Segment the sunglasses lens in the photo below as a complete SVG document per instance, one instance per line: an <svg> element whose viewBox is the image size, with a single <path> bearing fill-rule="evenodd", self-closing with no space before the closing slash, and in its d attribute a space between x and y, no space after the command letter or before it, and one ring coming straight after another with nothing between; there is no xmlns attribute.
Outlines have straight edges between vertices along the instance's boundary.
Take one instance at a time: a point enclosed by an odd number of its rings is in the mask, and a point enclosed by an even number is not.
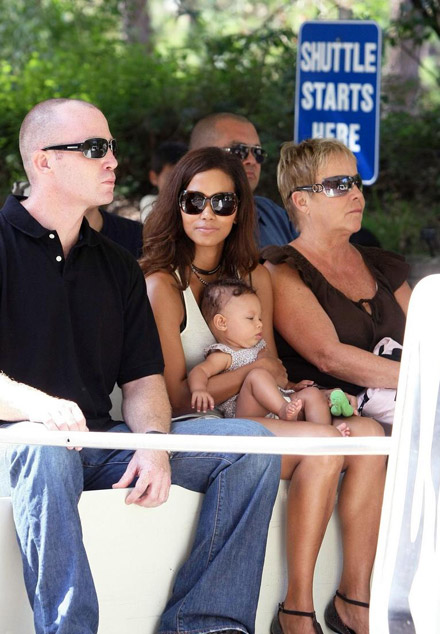
<svg viewBox="0 0 440 634"><path fill-rule="evenodd" d="M86 158L95 159L102 158L106 155L108 147L108 141L104 139L99 138L84 140L83 147L83 153Z"/></svg>
<svg viewBox="0 0 440 634"><path fill-rule="evenodd" d="M257 146L253 146L255 147L252 147L252 152L257 163L262 164L267 156L267 155L266 151L262 148Z"/></svg>
<svg viewBox="0 0 440 634"><path fill-rule="evenodd" d="M348 191L348 187L346 182L346 178L342 177L334 177L330 178L324 179L322 183L324 190L325 195L329 197L337 197L345 195Z"/></svg>
<svg viewBox="0 0 440 634"><path fill-rule="evenodd" d="M193 215L199 214L204 210L206 198L201 194L197 192L182 192L180 199L180 204L183 211L188 214Z"/></svg>
<svg viewBox="0 0 440 634"><path fill-rule="evenodd" d="M246 145L238 144L240 145L232 146L231 148L231 152L235 155L239 157L242 161L246 159L248 157L249 151L248 147Z"/></svg>
<svg viewBox="0 0 440 634"><path fill-rule="evenodd" d="M356 185L360 191L363 191L363 183L360 174L356 174L353 178L353 182L355 186Z"/></svg>
<svg viewBox="0 0 440 634"><path fill-rule="evenodd" d="M325 195L329 197L338 197L343 196L350 191L355 184L359 189L362 189L362 181L360 176L361 175L357 174L353 177L349 176L340 176L324 179L322 183L324 190Z"/></svg>
<svg viewBox="0 0 440 634"><path fill-rule="evenodd" d="M116 157L118 150L116 139L113 139L109 141L109 144L108 144L114 156Z"/></svg>
<svg viewBox="0 0 440 634"><path fill-rule="evenodd" d="M231 215L235 212L237 205L237 198L234 192L227 193L221 193L214 195L211 199L211 203L213 211L218 215L223 216L227 216Z"/></svg>

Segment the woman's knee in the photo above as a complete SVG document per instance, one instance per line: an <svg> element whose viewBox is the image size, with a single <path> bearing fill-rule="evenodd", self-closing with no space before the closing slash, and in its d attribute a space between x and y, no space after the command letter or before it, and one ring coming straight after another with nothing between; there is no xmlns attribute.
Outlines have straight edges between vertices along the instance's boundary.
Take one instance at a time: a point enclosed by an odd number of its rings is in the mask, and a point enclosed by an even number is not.
<svg viewBox="0 0 440 634"><path fill-rule="evenodd" d="M309 480L312 487L314 482L325 480L330 482L337 479L343 468L344 462L344 457L336 455L327 455L311 456L305 455L303 456L283 456L282 461L282 465L281 478L289 480L293 477L299 477L303 476Z"/></svg>
<svg viewBox="0 0 440 634"><path fill-rule="evenodd" d="M305 399L313 401L325 401L327 400L323 391L316 387L308 387L295 393L298 398Z"/></svg>
<svg viewBox="0 0 440 634"><path fill-rule="evenodd" d="M324 454L326 455L308 456L302 456L299 466L314 473L314 477L320 474L325 477L326 476L331 477L339 475L343 467L344 461L344 457L340 455ZM331 425L321 425L320 436L327 438L335 438L341 441L341 434L336 428Z"/></svg>
<svg viewBox="0 0 440 634"><path fill-rule="evenodd" d="M376 436L380 437L385 435L383 427L375 420L371 418L361 416L357 416L350 419L348 423L350 427L352 436Z"/></svg>
<svg viewBox="0 0 440 634"><path fill-rule="evenodd" d="M307 456L307 468L311 469L315 472L327 473L331 476L335 475L339 475L342 469L344 460L344 456L334 455L328 455L314 456Z"/></svg>
<svg viewBox="0 0 440 634"><path fill-rule="evenodd" d="M340 440L341 439L341 435L339 431L335 426L335 421L336 420L332 419L332 425L327 425L321 424L320 427L320 431L319 436L331 438L336 438Z"/></svg>

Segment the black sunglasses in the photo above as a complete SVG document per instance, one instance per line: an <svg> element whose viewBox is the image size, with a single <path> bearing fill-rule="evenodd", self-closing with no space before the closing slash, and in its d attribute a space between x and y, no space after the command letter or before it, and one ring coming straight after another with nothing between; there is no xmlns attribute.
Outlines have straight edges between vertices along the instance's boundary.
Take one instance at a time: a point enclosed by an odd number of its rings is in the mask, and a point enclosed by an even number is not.
<svg viewBox="0 0 440 634"><path fill-rule="evenodd" d="M64 145L49 146L42 148L44 151L48 150L69 151L82 152L85 157L91 159L99 159L105 157L109 149L111 150L114 156L116 156L117 150L117 144L115 139L107 140L103 138L90 138L81 143Z"/></svg>
<svg viewBox="0 0 440 634"><path fill-rule="evenodd" d="M261 146L257 145L248 145L240 143L232 146L223 148L225 151L235 155L239 157L242 161L248 158L249 152L253 152L252 153L257 163L262 164L267 157L267 153Z"/></svg>
<svg viewBox="0 0 440 634"><path fill-rule="evenodd" d="M328 197L338 197L346 195L355 186L357 186L361 192L363 188L362 178L359 173L353 176L349 176L343 175L330 177L323 179L322 183L318 183L313 185L297 187L293 189L289 195L297 191L309 191L313 193L323 193Z"/></svg>
<svg viewBox="0 0 440 634"><path fill-rule="evenodd" d="M179 205L183 213L191 215L196 215L201 213L205 208L208 201L209 201L213 212L217 215L222 216L230 216L236 212L238 205L238 196L233 192L219 192L209 197L200 192L194 191L183 190L179 197Z"/></svg>

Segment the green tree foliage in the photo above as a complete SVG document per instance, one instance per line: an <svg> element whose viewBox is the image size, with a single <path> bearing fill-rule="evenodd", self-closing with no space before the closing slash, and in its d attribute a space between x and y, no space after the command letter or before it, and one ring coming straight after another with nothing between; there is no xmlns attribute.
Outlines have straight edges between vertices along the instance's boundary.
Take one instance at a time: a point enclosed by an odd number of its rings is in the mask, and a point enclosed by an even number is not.
<svg viewBox="0 0 440 634"><path fill-rule="evenodd" d="M366 191L367 211L364 223L377 234L384 246L405 253L426 251L426 245L420 239L421 228L428 226L437 228L440 235L440 205L437 194L440 184L440 107L435 107L421 111L417 117L402 111L388 113L381 124L380 155L380 165L378 181Z"/></svg>
<svg viewBox="0 0 440 634"><path fill-rule="evenodd" d="M121 153L118 173L120 188L125 194L140 195L147 190L146 174L151 150L161 141L168 138L186 140L194 122L209 112L223 110L239 112L252 117L263 132L262 137L272 151L274 167L280 142L292 136L292 110L295 48L291 32L266 29L253 34L198 38L198 46L185 45L162 54L154 51L147 55L143 45L126 41L116 3L102 3L73 0L42 0L38 11L25 2L19 4L11 0L6 0L0 7L0 24L5 25L4 37L9 43L15 30L19 36L19 50L7 49L0 64L0 110L3 124L0 130L0 145L3 150L0 160L0 186L4 195L9 190L12 181L23 177L17 149L18 128L23 117L32 105L46 98L62 96L83 98L97 104L108 116L113 133L121 139Z"/></svg>
<svg viewBox="0 0 440 634"><path fill-rule="evenodd" d="M13 181L24 178L17 148L18 130L24 115L35 103L50 97L79 97L93 102L104 111L121 148L118 172L118 191L135 200L150 190L147 180L149 157L153 148L166 139L187 141L193 124L201 117L214 111L233 111L249 117L256 125L269 155L263 174L259 192L279 200L274 179L280 144L293 137L296 43L295 31L303 19L337 19L337 8L330 2L260 0L250 3L243 0L181 0L165 15L164 2L131 0L3 0L0 7L0 188L3 200ZM440 107L428 106L416 118L404 113L387 112L381 127L381 168L378 183L367 193L367 225L378 233L384 245L405 250L422 248L418 238L421 225L434 223L438 212ZM383 0L351 2L354 15L361 18L379 18L385 26L387 3ZM138 11L143 11L144 32L134 29ZM401 226L396 238L396 223ZM151 25L147 12L151 9Z"/></svg>
<svg viewBox="0 0 440 634"><path fill-rule="evenodd" d="M37 102L50 97L74 96L86 99L96 95L96 85L93 78L99 75L99 62L103 59L109 68L109 58L114 56L122 39L118 32L118 22L115 2L106 2L106 13L97 21L98 2L94 5L86 0L41 0L31 3L24 0L4 0L0 5L0 40L1 44L0 79L0 110L2 124L0 130L0 186L3 191L8 190L12 180L22 175L20 162L18 158L17 142L19 126L26 112ZM99 91L110 89L110 77L99 76Z"/></svg>
<svg viewBox="0 0 440 634"><path fill-rule="evenodd" d="M438 0L409 0L405 2L402 2L399 20L395 24L396 30L399 35L405 37L409 36L422 41L430 37L434 33L439 39L440 35L440 4Z"/></svg>

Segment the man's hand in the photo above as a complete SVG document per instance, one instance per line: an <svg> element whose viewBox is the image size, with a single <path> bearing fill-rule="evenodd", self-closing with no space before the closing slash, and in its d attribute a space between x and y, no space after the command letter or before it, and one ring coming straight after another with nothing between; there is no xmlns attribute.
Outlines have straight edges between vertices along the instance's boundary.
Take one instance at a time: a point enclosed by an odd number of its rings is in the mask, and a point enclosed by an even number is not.
<svg viewBox="0 0 440 634"><path fill-rule="evenodd" d="M312 380L302 380L298 382L297 383L289 381L288 384L288 389L294 389L296 393L297 392L302 390L308 387L314 386L314 381Z"/></svg>
<svg viewBox="0 0 440 634"><path fill-rule="evenodd" d="M345 394L348 400L354 411L353 413L358 416L359 414L357 407L358 405L358 401L356 396L349 394L345 392Z"/></svg>
<svg viewBox="0 0 440 634"><path fill-rule="evenodd" d="M43 423L50 430L88 431L86 421L82 412L75 402L51 396L29 385L16 382L0 371L0 419L15 422L26 420Z"/></svg>
<svg viewBox="0 0 440 634"><path fill-rule="evenodd" d="M210 393L204 390L193 390L191 398L191 405L198 413L201 412L206 413L208 409L214 409L215 404L214 399Z"/></svg>
<svg viewBox="0 0 440 634"><path fill-rule="evenodd" d="M72 401L61 399L47 395L41 392L29 393L29 397L23 405L23 409L29 419L35 421L44 423L49 430L55 430L88 431L85 418L77 404Z"/></svg>
<svg viewBox="0 0 440 634"><path fill-rule="evenodd" d="M125 472L119 481L113 485L113 488L127 488L133 481L137 477L138 478L134 487L125 500L127 505L134 503L146 507L153 507L158 506L165 502L168 498L171 481L171 470L168 456L165 451L157 450L137 450L134 454Z"/></svg>
<svg viewBox="0 0 440 634"><path fill-rule="evenodd" d="M37 390L30 388L25 395L22 406L23 411L29 420L42 423L51 431L74 431L89 432L85 418L81 410L75 402L50 396ZM68 450L72 449L81 450L81 447L70 447L69 445Z"/></svg>

